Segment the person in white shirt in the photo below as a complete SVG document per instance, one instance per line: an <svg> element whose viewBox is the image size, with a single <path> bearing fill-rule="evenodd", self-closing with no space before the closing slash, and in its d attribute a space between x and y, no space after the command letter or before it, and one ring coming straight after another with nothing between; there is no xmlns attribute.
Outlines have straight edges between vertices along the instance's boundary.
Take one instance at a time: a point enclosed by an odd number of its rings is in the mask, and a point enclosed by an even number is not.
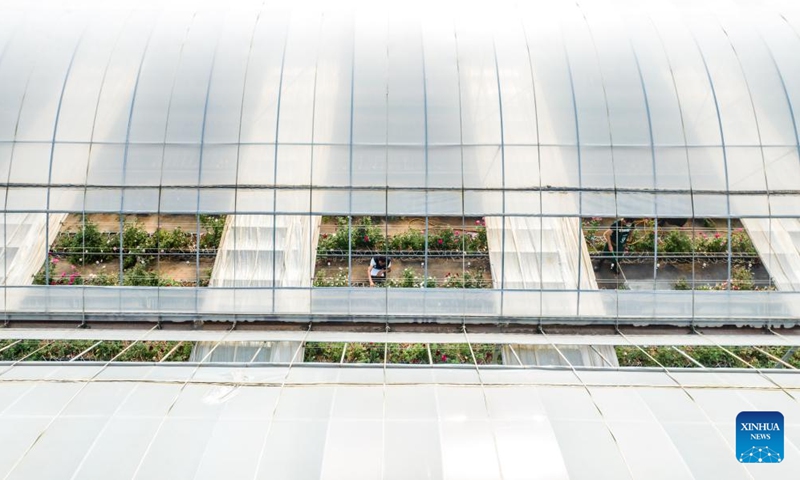
<svg viewBox="0 0 800 480"><path fill-rule="evenodd" d="M374 286L377 283L382 283L386 280L388 272L391 272L391 258L384 256L375 256L370 260L370 264L368 270L368 275L370 286Z"/></svg>

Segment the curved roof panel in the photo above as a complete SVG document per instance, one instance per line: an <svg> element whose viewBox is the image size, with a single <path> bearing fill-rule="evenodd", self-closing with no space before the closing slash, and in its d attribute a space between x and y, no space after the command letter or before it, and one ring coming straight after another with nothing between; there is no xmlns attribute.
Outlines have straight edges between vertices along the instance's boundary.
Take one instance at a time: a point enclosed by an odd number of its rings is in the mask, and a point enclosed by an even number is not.
<svg viewBox="0 0 800 480"><path fill-rule="evenodd" d="M275 187L291 189L372 188L473 191L484 214L496 213L486 189L584 191L583 202L572 199L560 211L568 214L652 210L653 197L635 194L660 192L659 214L685 214L687 201L697 211L725 199L712 194L733 194L718 216L775 215L800 185L796 107L800 101L800 14L791 1L756 2L608 1L502 3L488 11L479 4L440 2L435 4L312 2L288 4L272 2L87 2L3 2L0 22L0 175L11 188L8 204L15 209L88 210L149 210L160 189L186 190L183 210L235 210L235 194ZM47 198L21 190L58 186ZM135 189L135 202L119 198Z"/></svg>
<svg viewBox="0 0 800 480"><path fill-rule="evenodd" d="M503 479L512 478L595 479L796 478L790 468L749 467L736 461L734 419L740 411L780 409L787 421L785 451L789 463L798 451L795 419L798 414L796 375L779 371L757 372L609 371L424 368L271 367L141 366L78 365L63 364L7 367L2 386L0 425L15 431L14 440L3 445L0 468L10 478L38 478L70 474L76 478L362 478Z"/></svg>

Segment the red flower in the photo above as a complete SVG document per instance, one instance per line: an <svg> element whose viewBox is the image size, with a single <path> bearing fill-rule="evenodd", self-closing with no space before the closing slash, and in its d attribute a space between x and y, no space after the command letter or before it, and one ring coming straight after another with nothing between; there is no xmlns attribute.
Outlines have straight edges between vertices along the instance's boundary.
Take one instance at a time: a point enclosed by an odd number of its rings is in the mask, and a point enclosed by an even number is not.
<svg viewBox="0 0 800 480"><path fill-rule="evenodd" d="M367 242L369 242L369 237L365 235L364 237L364 241Z"/></svg>
<svg viewBox="0 0 800 480"><path fill-rule="evenodd" d="M714 237L718 239L719 237L720 239L720 233L716 232L718 233L715 233Z"/></svg>
<svg viewBox="0 0 800 480"><path fill-rule="evenodd" d="M437 243L440 245L444 244L443 243L443 241L441 238L437 240Z"/></svg>
<svg viewBox="0 0 800 480"><path fill-rule="evenodd" d="M447 361L447 357L446 355L442 355L441 358L442 361L445 362Z"/></svg>

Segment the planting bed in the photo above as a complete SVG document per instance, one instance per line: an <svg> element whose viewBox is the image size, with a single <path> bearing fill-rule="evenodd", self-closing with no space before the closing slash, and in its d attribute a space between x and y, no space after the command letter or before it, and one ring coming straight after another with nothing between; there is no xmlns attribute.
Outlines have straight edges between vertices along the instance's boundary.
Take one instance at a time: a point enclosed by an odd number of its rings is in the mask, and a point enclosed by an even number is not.
<svg viewBox="0 0 800 480"><path fill-rule="evenodd" d="M103 214L74 214L67 217L52 245L48 255L49 267L45 264L34 277L33 283L41 285L118 285L122 266L122 285L130 286L207 286L216 255L225 221L223 216L200 216L200 236L197 235L197 218L193 216L177 215L161 215L125 216L121 234L119 216Z"/></svg>
<svg viewBox="0 0 800 480"><path fill-rule="evenodd" d="M610 269L611 260L607 260L601 269L595 272L599 288L655 290L673 289L728 290L728 243L727 222L708 219L690 219L682 227L666 226L658 228L658 251L656 256L656 237L652 219L634 230L629 237L624 255L620 261L622 274L616 275ZM731 223L731 290L761 290L774 288L770 277L748 235L738 220ZM602 218L583 219L583 230L590 254L595 262L603 256L602 252L605 242L603 233L615 219Z"/></svg>
<svg viewBox="0 0 800 480"><path fill-rule="evenodd" d="M485 225L481 218L429 217L426 254L425 218L411 217L390 218L362 217L353 218L349 226L347 217L325 217L321 227L314 283L317 287L338 287L352 285L357 286L369 286L368 269L371 258L376 255L390 256L392 260L392 270L385 285L390 287L491 288L491 274ZM347 275L351 266L352 274Z"/></svg>

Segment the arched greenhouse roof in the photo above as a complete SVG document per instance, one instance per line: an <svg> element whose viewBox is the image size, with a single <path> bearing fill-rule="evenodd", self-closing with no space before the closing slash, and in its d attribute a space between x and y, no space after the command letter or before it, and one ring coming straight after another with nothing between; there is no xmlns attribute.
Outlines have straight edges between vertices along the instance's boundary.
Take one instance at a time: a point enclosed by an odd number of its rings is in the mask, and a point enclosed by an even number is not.
<svg viewBox="0 0 800 480"><path fill-rule="evenodd" d="M0 18L0 175L7 180L7 211L240 212L285 212L473 214L615 215L619 213L723 217L795 215L800 172L796 113L800 104L800 14L793 2L586 1L503 2L492 8L465 2L195 2L3 2Z"/></svg>

